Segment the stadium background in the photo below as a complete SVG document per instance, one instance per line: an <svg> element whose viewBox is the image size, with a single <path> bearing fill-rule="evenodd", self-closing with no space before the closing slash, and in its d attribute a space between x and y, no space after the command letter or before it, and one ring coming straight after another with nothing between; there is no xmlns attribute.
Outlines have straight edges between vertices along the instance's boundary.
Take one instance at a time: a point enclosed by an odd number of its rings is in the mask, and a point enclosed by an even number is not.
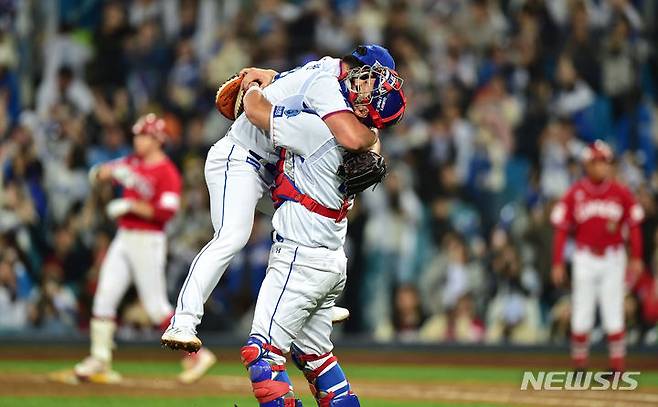
<svg viewBox="0 0 658 407"><path fill-rule="evenodd" d="M644 228L646 273L626 299L627 338L636 347L657 344L658 292L654 287L658 225L656 143L658 136L658 3L647 0L417 0L249 1L227 0L38 1L0 0L0 337L17 342L29 338L39 344L85 337L98 270L115 229L103 212L112 190L91 188L86 176L89 166L130 152L130 126L139 115L152 110L165 116L172 135L166 149L185 176L183 209L171 226L168 277L172 303L194 255L212 234L202 167L206 152L231 124L213 110L214 93L220 83L245 65L285 70L325 55L342 56L359 43L378 42L392 50L410 102L402 124L383 134L383 147L392 172L381 186L362 195L351 214L348 240L349 282L341 303L352 311L352 317L334 336L356 346L375 343L424 343L432 354L440 344L485 344L559 346L568 343L568 290L554 288L549 280L552 231L547 216L554 201L579 174L578 156L583 145L597 137L612 143L618 156L617 175L635 191L648 215ZM259 216L251 241L213 293L201 331L209 339L246 338L260 279L264 274L270 241L270 219ZM122 303L120 341L152 341L158 337L133 294Z"/></svg>

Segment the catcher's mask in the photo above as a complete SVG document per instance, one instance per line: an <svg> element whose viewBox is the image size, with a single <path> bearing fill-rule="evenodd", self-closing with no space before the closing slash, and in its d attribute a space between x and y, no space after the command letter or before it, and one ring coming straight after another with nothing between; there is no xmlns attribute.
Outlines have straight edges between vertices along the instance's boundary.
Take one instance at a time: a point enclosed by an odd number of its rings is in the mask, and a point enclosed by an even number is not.
<svg viewBox="0 0 658 407"><path fill-rule="evenodd" d="M366 65L350 69L341 81L341 87L344 94L353 107L364 106L368 105L374 102L377 98L381 98L391 91L400 91L404 80L393 70L376 63L373 67Z"/></svg>

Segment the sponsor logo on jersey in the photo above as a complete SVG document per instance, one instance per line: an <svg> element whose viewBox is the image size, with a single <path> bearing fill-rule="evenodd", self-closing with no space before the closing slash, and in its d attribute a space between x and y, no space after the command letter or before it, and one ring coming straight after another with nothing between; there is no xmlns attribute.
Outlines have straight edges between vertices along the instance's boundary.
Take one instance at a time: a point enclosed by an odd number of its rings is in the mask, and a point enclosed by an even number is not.
<svg viewBox="0 0 658 407"><path fill-rule="evenodd" d="M574 215L576 220L581 223L593 218L601 218L613 221L617 221L620 220L623 214L623 208L618 202L603 200L590 200L592 201L577 202Z"/></svg>
<svg viewBox="0 0 658 407"><path fill-rule="evenodd" d="M293 117L299 115L301 111L297 109L288 109L284 111L285 116L288 118Z"/></svg>

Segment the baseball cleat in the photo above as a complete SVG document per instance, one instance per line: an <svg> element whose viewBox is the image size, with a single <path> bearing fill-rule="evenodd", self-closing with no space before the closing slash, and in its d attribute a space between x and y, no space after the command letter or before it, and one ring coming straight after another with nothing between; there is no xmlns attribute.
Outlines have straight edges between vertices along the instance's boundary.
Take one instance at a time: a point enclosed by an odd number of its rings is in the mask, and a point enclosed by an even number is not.
<svg viewBox="0 0 658 407"><path fill-rule="evenodd" d="M334 324L341 323L347 320L350 316L350 312L348 309L341 307L335 306L331 308L332 316L332 323Z"/></svg>
<svg viewBox="0 0 658 407"><path fill-rule="evenodd" d="M47 374L47 378L51 381L71 385L76 385L80 384L80 381L75 373L72 369L67 369L65 370L55 371Z"/></svg>
<svg viewBox="0 0 658 407"><path fill-rule="evenodd" d="M110 384L119 383L121 380L121 375L117 372L111 369L110 363L102 361L92 356L89 356L79 363L75 365L73 371L76 377L79 381L103 384Z"/></svg>
<svg viewBox="0 0 658 407"><path fill-rule="evenodd" d="M192 353L198 352L202 345L202 343L193 330L189 329L174 327L170 325L161 337L161 344L173 350L183 350Z"/></svg>
<svg viewBox="0 0 658 407"><path fill-rule="evenodd" d="M211 351L206 348L202 348L195 354L189 354L184 357L181 362L183 370L178 377L179 381L185 384L189 384L197 381L216 363L217 359L215 355Z"/></svg>

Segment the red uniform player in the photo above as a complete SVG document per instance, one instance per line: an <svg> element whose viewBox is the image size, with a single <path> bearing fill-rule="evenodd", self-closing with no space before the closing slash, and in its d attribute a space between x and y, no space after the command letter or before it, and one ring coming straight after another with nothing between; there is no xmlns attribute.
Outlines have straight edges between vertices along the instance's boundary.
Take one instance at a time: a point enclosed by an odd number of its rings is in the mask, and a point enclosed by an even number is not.
<svg viewBox="0 0 658 407"><path fill-rule="evenodd" d="M555 228L552 280L557 285L563 284L566 277L563 258L566 241L569 234L573 235L575 242L575 250L572 261L572 277L571 356L576 369L583 369L587 366L589 350L589 334L594 325L595 311L598 304L604 330L607 334L611 370L622 371L624 367L625 348L623 307L625 294L625 272L627 268L626 236L630 241L630 262L627 269L635 278L642 272L642 240L640 225L644 217L643 210L629 190L623 185L611 178L612 149L602 141L597 141L584 149L583 160L587 176L573 185L552 211L551 220Z"/></svg>
<svg viewBox="0 0 658 407"><path fill-rule="evenodd" d="M123 187L122 197L112 200L106 209L109 218L118 219L119 229L110 246L101 268L93 304L92 319L90 323L91 355L75 366L74 371L78 379L102 383L120 381L120 376L111 369L113 338L116 327L116 312L121 300L133 282L143 305L153 324L166 328L174 311L167 298L165 272L167 241L164 229L167 223L176 213L180 207L181 179L180 172L161 149L166 137L164 120L153 114L148 114L137 121L133 128L134 138L134 154L93 168L90 173L91 182L112 181ZM185 363L186 370L180 376L181 380L188 382L197 379L215 362L215 356L205 349Z"/></svg>

